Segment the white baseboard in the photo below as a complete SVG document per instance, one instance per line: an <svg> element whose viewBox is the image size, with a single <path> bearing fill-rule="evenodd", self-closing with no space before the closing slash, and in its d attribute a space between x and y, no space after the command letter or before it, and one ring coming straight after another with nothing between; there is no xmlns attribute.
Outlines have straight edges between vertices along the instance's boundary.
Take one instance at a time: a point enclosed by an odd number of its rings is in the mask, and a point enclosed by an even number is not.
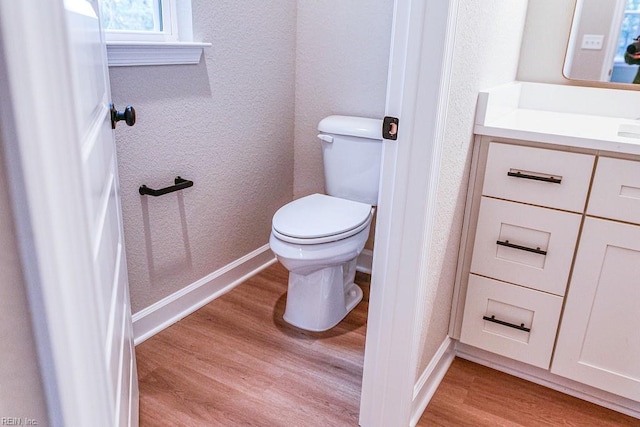
<svg viewBox="0 0 640 427"><path fill-rule="evenodd" d="M418 422L449 368L455 357L455 345L456 341L447 336L432 359L419 378L414 387L410 426L414 427Z"/></svg>
<svg viewBox="0 0 640 427"><path fill-rule="evenodd" d="M164 329L180 320L220 296L226 293L247 279L276 262L275 257L267 244L235 261L155 303L132 316L133 321L134 339L135 345L139 344Z"/></svg>
<svg viewBox="0 0 640 427"><path fill-rule="evenodd" d="M587 385L555 375L546 370L539 368L457 342L455 349L455 355L459 357L543 386L619 412L640 419L640 403L613 394Z"/></svg>
<svg viewBox="0 0 640 427"><path fill-rule="evenodd" d="M372 270L373 256L373 251L369 249L364 249L358 257L357 262L356 270L364 273L371 274Z"/></svg>

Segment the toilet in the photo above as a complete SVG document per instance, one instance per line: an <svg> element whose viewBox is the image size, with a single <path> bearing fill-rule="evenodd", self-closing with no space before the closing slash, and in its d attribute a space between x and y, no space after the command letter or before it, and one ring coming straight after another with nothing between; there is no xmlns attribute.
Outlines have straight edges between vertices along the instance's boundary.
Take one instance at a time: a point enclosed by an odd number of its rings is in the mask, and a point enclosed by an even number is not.
<svg viewBox="0 0 640 427"><path fill-rule="evenodd" d="M288 323L302 329L316 332L325 331L337 325L362 299L363 292L354 282L357 260L368 238L370 227L378 197L382 143L381 133L382 120L347 116L329 116L320 121L318 128L323 154L326 194L314 194L295 200L280 208L273 217L270 247L280 262L289 272L288 287L284 320Z"/></svg>

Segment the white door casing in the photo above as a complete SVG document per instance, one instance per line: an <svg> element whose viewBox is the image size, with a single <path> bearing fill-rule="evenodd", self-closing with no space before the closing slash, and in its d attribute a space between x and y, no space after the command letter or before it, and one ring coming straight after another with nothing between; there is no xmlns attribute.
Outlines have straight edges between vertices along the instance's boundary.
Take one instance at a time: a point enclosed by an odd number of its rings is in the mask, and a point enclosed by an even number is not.
<svg viewBox="0 0 640 427"><path fill-rule="evenodd" d="M610 82L612 76L614 64L615 56L624 18L624 12L626 4L626 0L616 0L615 6L612 19L609 30L609 34L606 35L606 43L601 72L600 81L605 82Z"/></svg>
<svg viewBox="0 0 640 427"><path fill-rule="evenodd" d="M53 1L25 0L0 3L0 22L10 96L0 101L5 112L10 109L16 136L15 140L7 141L10 174L15 181L13 188L14 210L20 219L17 227L41 366L52 367L43 373L50 425L138 425L138 395L115 151L109 108L110 93L105 48L97 14L97 1L77 0Z"/></svg>
<svg viewBox="0 0 640 427"><path fill-rule="evenodd" d="M435 214L435 203L443 141L450 68L452 63L453 42L459 0L395 0L385 115L399 117L398 140L384 141L380 192L367 331L359 425L366 427L407 426L416 422L411 417L422 321L427 280L429 248Z"/></svg>

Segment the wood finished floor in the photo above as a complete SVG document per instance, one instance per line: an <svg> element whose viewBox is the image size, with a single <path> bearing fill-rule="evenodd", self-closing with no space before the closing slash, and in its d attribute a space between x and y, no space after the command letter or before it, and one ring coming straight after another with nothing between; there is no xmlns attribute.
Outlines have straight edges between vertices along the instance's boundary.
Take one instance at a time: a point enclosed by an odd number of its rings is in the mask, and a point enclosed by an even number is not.
<svg viewBox="0 0 640 427"><path fill-rule="evenodd" d="M282 321L287 285L287 271L278 263L234 289L136 347L140 389L140 425L146 426L358 426L358 420L368 301L368 275L358 274L356 281L364 290L364 300L336 327L324 333L304 332Z"/></svg>
<svg viewBox="0 0 640 427"><path fill-rule="evenodd" d="M140 389L140 423L141 427L184 426L345 427L358 425L358 418L368 302L368 276L359 274L356 280L364 289L364 300L336 328L324 333L313 333L294 328L282 320L286 294L287 272L281 265L275 264L235 289L136 347ZM508 375L456 358L417 426L581 426L640 426L640 421Z"/></svg>
<svg viewBox="0 0 640 427"><path fill-rule="evenodd" d="M471 427L505 427L564 426L587 427L640 426L640 420L627 416L547 388L477 364L456 357L416 427L450 426Z"/></svg>

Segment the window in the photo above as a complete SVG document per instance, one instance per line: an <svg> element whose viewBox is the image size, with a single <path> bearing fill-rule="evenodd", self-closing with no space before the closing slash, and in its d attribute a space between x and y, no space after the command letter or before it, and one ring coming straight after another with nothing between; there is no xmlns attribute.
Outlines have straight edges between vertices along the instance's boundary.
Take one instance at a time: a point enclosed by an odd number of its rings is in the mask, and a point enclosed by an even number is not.
<svg viewBox="0 0 640 427"><path fill-rule="evenodd" d="M624 63L624 55L628 46L640 35L640 0L626 0L626 1L620 34L616 48L615 61L617 62Z"/></svg>
<svg viewBox="0 0 640 427"><path fill-rule="evenodd" d="M192 36L191 0L102 0L101 5L101 17L102 25L105 30L109 66L193 64L199 63L203 48L209 46L209 43L194 42Z"/></svg>
<svg viewBox="0 0 640 427"><path fill-rule="evenodd" d="M102 24L107 33L107 40L139 40L156 41L179 40L177 30L173 24L176 20L176 12L175 1L169 0L104 0L102 4Z"/></svg>

